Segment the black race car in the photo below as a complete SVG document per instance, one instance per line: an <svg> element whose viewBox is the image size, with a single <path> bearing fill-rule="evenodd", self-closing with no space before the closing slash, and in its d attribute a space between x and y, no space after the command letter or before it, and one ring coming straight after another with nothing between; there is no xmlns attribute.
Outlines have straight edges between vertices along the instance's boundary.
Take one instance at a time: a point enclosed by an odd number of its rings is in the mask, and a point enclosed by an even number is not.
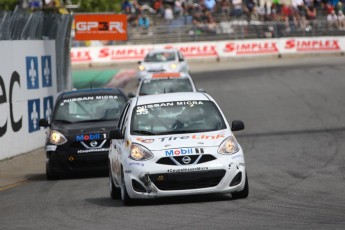
<svg viewBox="0 0 345 230"><path fill-rule="evenodd" d="M109 137L109 130L114 129L117 125L120 115L128 99L124 92L120 89L98 89L78 90L61 93L56 100L51 121L42 118L38 124L42 127L48 127L46 143L46 175L47 179L58 179L60 175L89 171L108 172L108 155L110 142Z"/></svg>

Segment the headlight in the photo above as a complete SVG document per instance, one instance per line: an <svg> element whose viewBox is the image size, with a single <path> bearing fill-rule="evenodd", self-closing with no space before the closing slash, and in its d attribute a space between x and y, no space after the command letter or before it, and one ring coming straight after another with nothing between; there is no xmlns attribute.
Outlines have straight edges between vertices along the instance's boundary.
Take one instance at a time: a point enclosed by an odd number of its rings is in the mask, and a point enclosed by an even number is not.
<svg viewBox="0 0 345 230"><path fill-rule="evenodd" d="M144 71L145 69L146 68L142 65L138 65L140 66L138 67L140 71Z"/></svg>
<svg viewBox="0 0 345 230"><path fill-rule="evenodd" d="M133 160L140 161L148 160L152 158L153 158L153 154L146 148L140 145L136 144L132 144L130 150L130 154L129 158Z"/></svg>
<svg viewBox="0 0 345 230"><path fill-rule="evenodd" d="M57 145L61 145L67 142L67 140L65 136L59 132L55 130L53 130L50 132L50 136L49 139L50 143Z"/></svg>
<svg viewBox="0 0 345 230"><path fill-rule="evenodd" d="M230 155L235 153L239 151L239 147L236 138L232 136L230 136L222 142L218 150L218 153L222 154L226 154Z"/></svg>
<svg viewBox="0 0 345 230"><path fill-rule="evenodd" d="M170 65L171 70L172 69L176 69L177 68L177 64L175 63L171 64Z"/></svg>

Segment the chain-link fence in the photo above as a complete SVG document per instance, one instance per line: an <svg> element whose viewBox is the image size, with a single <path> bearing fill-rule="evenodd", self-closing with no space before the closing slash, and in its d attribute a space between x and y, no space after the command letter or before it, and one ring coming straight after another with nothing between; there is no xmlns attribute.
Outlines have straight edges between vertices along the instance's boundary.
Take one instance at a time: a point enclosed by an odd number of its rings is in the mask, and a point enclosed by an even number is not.
<svg viewBox="0 0 345 230"><path fill-rule="evenodd" d="M23 10L17 10L13 11L0 11L0 40L54 40L56 45L56 57L57 79L57 90L60 91L71 88L70 75L70 33L73 20L73 16L68 14L45 13L41 11L34 12L30 12Z"/></svg>

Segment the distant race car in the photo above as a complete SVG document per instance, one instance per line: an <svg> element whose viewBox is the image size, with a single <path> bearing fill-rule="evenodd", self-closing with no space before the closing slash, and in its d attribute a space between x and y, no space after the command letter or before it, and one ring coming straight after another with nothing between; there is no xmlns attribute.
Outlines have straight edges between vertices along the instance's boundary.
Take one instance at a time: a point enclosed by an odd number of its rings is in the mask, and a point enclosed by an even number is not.
<svg viewBox="0 0 345 230"><path fill-rule="evenodd" d="M182 54L179 50L171 48L172 49L154 49L148 52L142 61L139 61L138 72L137 76L140 80L150 73L165 72L184 72L189 73L189 66L187 62Z"/></svg>
<svg viewBox="0 0 345 230"><path fill-rule="evenodd" d="M46 175L47 179L58 179L60 175L76 172L82 172L95 170L108 172L108 156L110 140L109 139L109 130L116 126L122 111L128 99L122 90L118 89L91 89L87 90L79 90L60 93L55 104L51 120L41 119L39 123L41 127L48 127L46 142Z"/></svg>
<svg viewBox="0 0 345 230"><path fill-rule="evenodd" d="M204 91L204 89L200 89L196 90L194 83L192 79L188 73L168 72L163 73L155 73L146 75L139 84L137 91L136 96L139 96L155 94L169 93L176 92L189 92Z"/></svg>
<svg viewBox="0 0 345 230"><path fill-rule="evenodd" d="M198 194L219 193L231 193L233 198L246 198L249 192L249 188L243 151L232 132L244 129L244 122L235 119L230 126L214 99L206 93L191 92L189 93L175 93L137 97L131 99L126 106L118 124L118 128L110 132L111 143L109 154L109 180L110 194L113 199L122 198L124 205L131 204L136 199L156 198L161 197Z"/></svg>

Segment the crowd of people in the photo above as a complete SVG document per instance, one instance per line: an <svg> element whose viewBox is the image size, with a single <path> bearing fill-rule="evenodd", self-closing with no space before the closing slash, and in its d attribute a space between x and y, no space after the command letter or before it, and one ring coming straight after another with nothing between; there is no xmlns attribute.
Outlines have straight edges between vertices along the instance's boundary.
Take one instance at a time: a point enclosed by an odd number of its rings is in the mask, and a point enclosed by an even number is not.
<svg viewBox="0 0 345 230"><path fill-rule="evenodd" d="M218 22L235 20L258 21L276 21L285 22L287 29L307 29L315 26L317 19L327 20L329 28L338 29L344 29L344 14L345 0L130 0L123 0L121 11L128 15L128 22L130 26L147 29L154 24L171 24L175 21L186 24L192 24L205 31L215 32ZM160 20L151 20L158 18Z"/></svg>

